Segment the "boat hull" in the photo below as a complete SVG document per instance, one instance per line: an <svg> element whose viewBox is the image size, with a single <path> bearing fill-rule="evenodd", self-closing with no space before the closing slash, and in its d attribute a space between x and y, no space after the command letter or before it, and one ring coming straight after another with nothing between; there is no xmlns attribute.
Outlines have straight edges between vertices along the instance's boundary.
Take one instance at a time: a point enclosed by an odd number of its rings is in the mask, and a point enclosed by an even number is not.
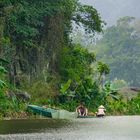
<svg viewBox="0 0 140 140"><path fill-rule="evenodd" d="M28 109L32 111L32 112L40 115L43 116L55 119L74 119L78 117L78 114L75 112L71 112L64 110L57 110L49 108L44 108L39 106L33 105L28 105Z"/></svg>

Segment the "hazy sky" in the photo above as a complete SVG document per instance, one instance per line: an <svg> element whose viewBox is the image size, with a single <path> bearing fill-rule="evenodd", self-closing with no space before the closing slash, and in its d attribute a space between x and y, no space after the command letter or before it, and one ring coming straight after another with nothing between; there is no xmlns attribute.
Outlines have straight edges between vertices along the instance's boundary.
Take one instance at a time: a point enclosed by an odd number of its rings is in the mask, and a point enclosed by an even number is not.
<svg viewBox="0 0 140 140"><path fill-rule="evenodd" d="M109 25L107 26L114 24L118 18L125 16L132 16L140 18L140 0L80 0L82 3L86 4L91 5L97 9L101 16L104 21L105 19L105 22Z"/></svg>

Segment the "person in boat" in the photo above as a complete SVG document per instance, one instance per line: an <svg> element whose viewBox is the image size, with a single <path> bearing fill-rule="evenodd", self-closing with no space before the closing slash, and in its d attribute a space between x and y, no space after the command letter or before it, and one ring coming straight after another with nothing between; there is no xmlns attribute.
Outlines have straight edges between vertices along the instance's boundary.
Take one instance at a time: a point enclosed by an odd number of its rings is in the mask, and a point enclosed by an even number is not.
<svg viewBox="0 0 140 140"><path fill-rule="evenodd" d="M104 117L105 116L105 112L106 110L104 106L102 105L101 104L98 108L98 112L96 112L96 116L99 117Z"/></svg>
<svg viewBox="0 0 140 140"><path fill-rule="evenodd" d="M78 112L78 116L87 116L88 115L88 111L86 107L85 107L83 103L81 103L76 109L77 114Z"/></svg>

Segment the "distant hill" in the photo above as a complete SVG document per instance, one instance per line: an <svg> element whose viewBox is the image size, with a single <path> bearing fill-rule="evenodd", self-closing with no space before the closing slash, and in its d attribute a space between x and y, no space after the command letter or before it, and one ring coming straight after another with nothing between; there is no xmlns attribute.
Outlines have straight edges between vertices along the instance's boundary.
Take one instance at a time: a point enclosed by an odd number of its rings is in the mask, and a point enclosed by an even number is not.
<svg viewBox="0 0 140 140"><path fill-rule="evenodd" d="M111 70L109 75L108 76L109 80L120 79L124 80L125 81L131 86L140 87L140 20L138 20L133 17L123 17L125 18L120 18L114 26L107 28L105 32L104 33L103 38L97 42L97 45L92 48L95 53L96 51L97 58L99 61L103 61L109 65Z"/></svg>

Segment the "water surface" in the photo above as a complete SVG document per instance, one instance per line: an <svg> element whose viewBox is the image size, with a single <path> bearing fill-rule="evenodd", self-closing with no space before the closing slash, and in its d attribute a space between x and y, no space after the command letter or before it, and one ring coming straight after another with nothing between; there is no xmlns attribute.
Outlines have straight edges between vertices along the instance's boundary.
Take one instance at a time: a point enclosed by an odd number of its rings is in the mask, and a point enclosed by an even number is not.
<svg viewBox="0 0 140 140"><path fill-rule="evenodd" d="M93 118L86 118L76 119L72 121L60 120L21 120L5 121L1 121L0 124L0 140L140 140L140 116L119 116L117 117Z"/></svg>

